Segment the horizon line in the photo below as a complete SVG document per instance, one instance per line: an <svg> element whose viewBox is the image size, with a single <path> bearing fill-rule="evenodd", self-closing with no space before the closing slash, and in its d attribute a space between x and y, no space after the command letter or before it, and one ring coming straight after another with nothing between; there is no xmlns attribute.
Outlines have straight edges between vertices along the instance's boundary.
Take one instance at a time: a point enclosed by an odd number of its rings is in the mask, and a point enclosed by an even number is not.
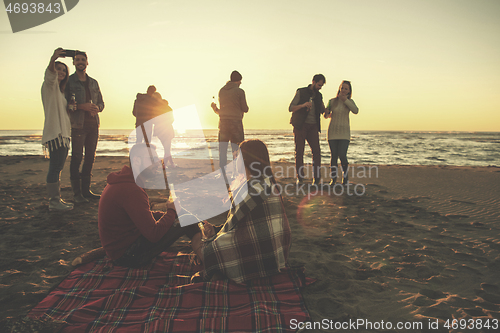
<svg viewBox="0 0 500 333"><path fill-rule="evenodd" d="M362 129L354 130L351 129L351 133L354 132L407 132L430 133L479 133L477 132L486 133L500 133L500 130L404 130L406 129L396 130L393 129L389 130L373 130L369 129L365 130ZM264 131L293 131L293 128L277 128L273 129L263 128L245 128L245 131L255 130ZM134 128L101 128L98 130L103 131L109 130L114 131L134 131ZM0 129L0 131L43 131L43 129ZM218 128L204 128L200 130L218 130ZM185 129L188 131L198 130L200 129ZM320 133L326 133L327 129L326 129Z"/></svg>

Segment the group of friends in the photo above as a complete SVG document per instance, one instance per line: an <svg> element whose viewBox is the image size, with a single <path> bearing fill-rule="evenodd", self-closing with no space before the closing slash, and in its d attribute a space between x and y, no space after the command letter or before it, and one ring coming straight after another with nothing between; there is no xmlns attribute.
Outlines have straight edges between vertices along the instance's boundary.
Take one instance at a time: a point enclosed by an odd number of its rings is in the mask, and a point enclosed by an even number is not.
<svg viewBox="0 0 500 333"><path fill-rule="evenodd" d="M76 51L72 59L76 70L70 77L67 65L55 60L66 55L64 50L60 48L55 50L50 60L42 87L42 99L45 115L45 121L42 142L50 158L47 185L49 209L63 211L72 209L74 204L65 202L60 198L59 179L71 144L72 153L70 175L75 203L83 203L95 198L99 199L98 226L102 247L115 265L133 268L146 266L158 255L184 235L190 239L193 251L205 268L191 278L193 282L227 278L238 283L279 273L286 265L291 243L291 233L283 202L271 169L269 154L265 143L258 139L244 140L243 116L249 110L244 92L240 87L243 78L239 72L233 71L228 82L219 90L219 108L214 101L211 106L219 118L219 165L223 171L226 165L228 144L231 143L233 155L242 154L247 183L234 191L234 197L242 198L231 206L225 223L217 227L204 220L198 223L195 217L170 200L166 205L166 212L151 211L147 194L134 176L133 165L151 157L151 151L156 149L149 143L154 133L161 141L165 149L163 160L165 167L176 167L169 150L174 135L172 110L153 85L149 87L146 94L137 94L133 113L136 118L137 142L129 152L129 164L107 176L107 185L100 196L90 191L90 181L98 137L99 113L105 108L98 82L86 74L88 59L85 52ZM320 91L326 80L322 74L316 74L308 87L298 89L289 107L295 140L297 183L305 181L303 157L306 140L312 149L314 184L320 184L320 148L319 144L320 116L332 119L328 131L328 139L332 155L331 163L332 179L330 185L334 185L337 177L337 160L339 156L344 173L343 182L347 182L348 162L346 156L350 138L349 112L358 113L358 109L351 98L352 90L350 82L343 81L335 98L331 99L325 108ZM194 223L181 227L178 218L183 215L191 215Z"/></svg>

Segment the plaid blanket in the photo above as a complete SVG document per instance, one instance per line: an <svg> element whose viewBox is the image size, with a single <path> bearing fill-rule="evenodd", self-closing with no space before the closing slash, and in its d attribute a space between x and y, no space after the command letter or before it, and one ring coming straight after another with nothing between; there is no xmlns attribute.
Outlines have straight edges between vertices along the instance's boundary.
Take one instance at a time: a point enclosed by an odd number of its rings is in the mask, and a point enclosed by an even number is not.
<svg viewBox="0 0 500 333"><path fill-rule="evenodd" d="M202 267L190 264L190 255L164 252L149 266L142 269L131 269L114 266L107 257L77 268L56 288L27 315L32 318L48 318L65 321L67 324L62 332L250 332L289 332L291 319L303 322L310 319L299 290L313 280L304 278L302 271L286 269L280 274L271 277L253 280L245 285L233 283L228 280L190 284L190 276Z"/></svg>

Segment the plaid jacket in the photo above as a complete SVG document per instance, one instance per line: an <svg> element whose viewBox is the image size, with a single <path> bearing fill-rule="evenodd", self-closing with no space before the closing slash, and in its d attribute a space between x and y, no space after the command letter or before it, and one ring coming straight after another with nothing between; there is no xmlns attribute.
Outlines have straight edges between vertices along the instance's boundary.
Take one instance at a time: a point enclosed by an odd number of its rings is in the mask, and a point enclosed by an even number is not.
<svg viewBox="0 0 500 333"><path fill-rule="evenodd" d="M218 234L211 239L205 241L203 249L204 263L206 278L210 278L215 272L220 272L227 277L237 283L243 283L251 279L265 277L279 273L281 269L285 267L289 252L291 237L290 226L283 208L280 195L274 192L269 178L265 178L263 182L253 179L244 186L235 194L242 198L241 202L230 210L225 224Z"/></svg>

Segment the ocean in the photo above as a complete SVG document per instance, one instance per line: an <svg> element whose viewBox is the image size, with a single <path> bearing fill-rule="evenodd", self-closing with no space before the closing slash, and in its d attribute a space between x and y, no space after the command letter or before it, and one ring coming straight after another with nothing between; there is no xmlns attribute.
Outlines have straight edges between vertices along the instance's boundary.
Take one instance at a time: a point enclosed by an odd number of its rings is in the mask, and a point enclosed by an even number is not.
<svg viewBox="0 0 500 333"><path fill-rule="evenodd" d="M366 165L442 165L465 166L493 166L500 167L500 132L426 132L370 131L351 131L352 136L348 152L348 157L350 164ZM0 130L0 155L4 156L21 155L42 155L41 136L42 130ZM199 158L206 151L203 147L206 141L211 149L213 158L217 160L217 129L203 130L203 135L190 133L177 133L172 144L172 157L193 158ZM291 130L245 130L245 139L258 138L267 144L272 161L281 161L294 162L294 138ZM97 149L97 156L128 156L128 138L133 129L125 130L101 130L99 142ZM321 141L322 163L328 165L330 161L330 152L325 133L321 133ZM311 163L311 154L309 148L306 144L305 163ZM158 147L158 154L162 156L162 146L156 138L152 140Z"/></svg>

